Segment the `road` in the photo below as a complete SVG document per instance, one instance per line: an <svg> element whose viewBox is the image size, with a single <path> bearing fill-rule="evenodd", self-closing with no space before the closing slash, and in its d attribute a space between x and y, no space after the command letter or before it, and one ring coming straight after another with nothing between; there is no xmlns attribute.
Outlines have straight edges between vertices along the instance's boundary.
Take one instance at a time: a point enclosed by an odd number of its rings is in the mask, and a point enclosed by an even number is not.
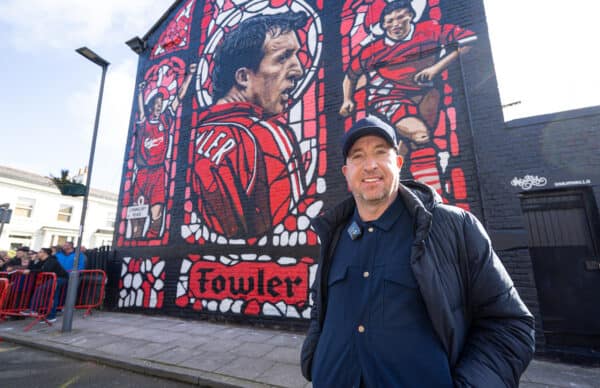
<svg viewBox="0 0 600 388"><path fill-rule="evenodd" d="M82 361L69 358L53 353L4 342L0 342L0 387L48 388L53 387L67 388L84 387L95 387L102 388L115 386L126 387L163 388L169 387L184 388L193 387L191 385L139 374L86 361Z"/></svg>

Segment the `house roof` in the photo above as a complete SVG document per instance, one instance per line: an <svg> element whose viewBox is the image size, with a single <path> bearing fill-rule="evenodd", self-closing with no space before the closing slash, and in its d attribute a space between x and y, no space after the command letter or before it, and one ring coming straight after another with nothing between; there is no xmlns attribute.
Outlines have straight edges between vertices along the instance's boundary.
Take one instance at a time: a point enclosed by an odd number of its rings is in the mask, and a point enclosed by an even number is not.
<svg viewBox="0 0 600 388"><path fill-rule="evenodd" d="M54 184L50 178L35 173L0 165L0 177L12 179L23 182L49 187L56 188ZM90 191L90 196L113 201L118 201L118 194L103 190L91 188Z"/></svg>

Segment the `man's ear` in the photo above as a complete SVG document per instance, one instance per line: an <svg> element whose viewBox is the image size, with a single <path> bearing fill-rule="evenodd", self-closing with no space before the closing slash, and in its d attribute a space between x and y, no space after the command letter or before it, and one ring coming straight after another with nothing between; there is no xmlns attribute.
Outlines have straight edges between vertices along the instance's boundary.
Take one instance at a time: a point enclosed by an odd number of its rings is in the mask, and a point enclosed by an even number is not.
<svg viewBox="0 0 600 388"><path fill-rule="evenodd" d="M400 155L398 155L396 156L397 160L397 165L399 169L401 169L403 165L403 163L404 161L402 156Z"/></svg>
<svg viewBox="0 0 600 388"><path fill-rule="evenodd" d="M249 78L249 69L245 67L240 67L242 68L237 69L235 73L235 80L237 84L243 88L245 88L248 86Z"/></svg>

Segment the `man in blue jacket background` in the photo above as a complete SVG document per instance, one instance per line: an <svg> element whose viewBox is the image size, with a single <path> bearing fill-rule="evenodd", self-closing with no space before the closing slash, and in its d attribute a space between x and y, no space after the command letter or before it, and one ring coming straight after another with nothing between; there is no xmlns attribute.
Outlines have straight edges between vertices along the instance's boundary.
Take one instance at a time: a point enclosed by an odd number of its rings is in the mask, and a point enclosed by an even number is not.
<svg viewBox="0 0 600 388"><path fill-rule="evenodd" d="M65 242L63 245L62 251L56 253L56 257L65 270L68 271L72 270L74 265L75 252L74 247L72 242ZM86 261L87 259L84 253L80 252L78 264L78 269L81 270L85 269Z"/></svg>

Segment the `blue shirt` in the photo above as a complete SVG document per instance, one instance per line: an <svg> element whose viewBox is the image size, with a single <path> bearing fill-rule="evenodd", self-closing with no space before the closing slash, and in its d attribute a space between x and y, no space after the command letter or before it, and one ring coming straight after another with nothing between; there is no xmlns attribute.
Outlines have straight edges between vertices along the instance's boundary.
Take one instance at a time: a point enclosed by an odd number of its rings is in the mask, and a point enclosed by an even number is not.
<svg viewBox="0 0 600 388"><path fill-rule="evenodd" d="M322 331L312 364L313 387L452 387L453 383L447 355L433 328L409 262L413 236L413 222L401 199L397 198L377 221L363 222L356 211L346 226L336 247L328 279L328 294L327 309ZM362 230L362 235L354 241L346 231L354 221Z"/></svg>
<svg viewBox="0 0 600 388"><path fill-rule="evenodd" d="M65 270L69 271L73 269L75 255L75 251L71 252L68 256L63 251L55 253L57 254L55 255L59 262ZM81 270L85 269L86 256L80 252L78 264L78 269Z"/></svg>

